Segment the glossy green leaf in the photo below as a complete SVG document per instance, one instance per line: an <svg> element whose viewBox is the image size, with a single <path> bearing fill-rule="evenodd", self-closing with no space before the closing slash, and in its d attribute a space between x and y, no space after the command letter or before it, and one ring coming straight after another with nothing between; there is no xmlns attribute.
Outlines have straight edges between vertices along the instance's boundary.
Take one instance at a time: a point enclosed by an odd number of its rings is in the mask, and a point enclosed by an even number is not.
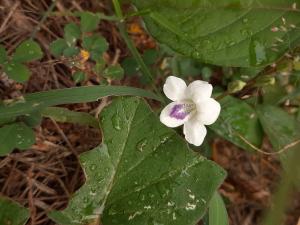
<svg viewBox="0 0 300 225"><path fill-rule="evenodd" d="M27 221L29 218L29 210L25 208L13 201L3 197L0 197L0 224L3 225L25 225Z"/></svg>
<svg viewBox="0 0 300 225"><path fill-rule="evenodd" d="M80 159L87 176L87 182L74 196L66 209L61 212L55 211L50 214L50 218L62 225L68 225L91 224L100 218L103 225L138 225L145 224L194 225L203 215L210 199L225 177L225 173L219 166L187 148L186 142L177 135L175 131L164 126L143 100L138 98L120 98L116 100L101 113L100 121L104 139L104 143L99 147L81 155Z"/></svg>
<svg viewBox="0 0 300 225"><path fill-rule="evenodd" d="M80 24L81 26L81 30L84 32L90 32L96 29L100 21L100 16L97 14L96 14L89 12L80 12L80 16L81 20Z"/></svg>
<svg viewBox="0 0 300 225"><path fill-rule="evenodd" d="M39 45L39 44L32 40L27 40L23 42L16 48L16 49L13 55L12 56L12 60L15 62L29 62L35 60L41 59L43 57L43 53Z"/></svg>
<svg viewBox="0 0 300 225"><path fill-rule="evenodd" d="M280 151L285 148L289 146L283 153L279 154L282 164L284 168L288 168L287 162L289 162L290 157L294 157L296 155L295 151L299 151L300 147L300 127L299 122L297 122L296 118L286 112L280 108L275 106L266 105L258 107L258 112L259 118L264 130L268 137L275 151ZM300 169L294 173L296 182L300 185Z"/></svg>
<svg viewBox="0 0 300 225"><path fill-rule="evenodd" d="M81 31L78 25L74 23L68 23L64 28L64 37L67 43L71 46L75 44L77 40L81 37Z"/></svg>
<svg viewBox="0 0 300 225"><path fill-rule="evenodd" d="M130 87L122 86L106 86L102 85L100 86L89 86L72 88L53 90L42 92L38 92L30 94L25 95L24 97L26 101L23 103L16 103L12 105L6 106L0 106L0 118L7 119L31 113L38 110L43 109L49 106L61 105L62 104L83 103L96 101L104 97L109 96L139 96L154 99L160 101L160 99L156 95L151 92L142 89Z"/></svg>
<svg viewBox="0 0 300 225"><path fill-rule="evenodd" d="M254 149L246 142L249 142L256 147L260 147L262 140L263 135L261 127L257 116L255 111L252 107L242 100L229 96L227 96L220 101L222 107L220 116L216 122L210 128L219 135L227 140L244 149L251 151Z"/></svg>
<svg viewBox="0 0 300 225"><path fill-rule="evenodd" d="M108 44L105 38L97 34L93 34L95 35L88 36L83 38L82 44L83 48L89 51L93 60L97 61L108 48Z"/></svg>
<svg viewBox="0 0 300 225"><path fill-rule="evenodd" d="M1 64L5 63L7 59L7 55L5 47L2 45L0 45L0 64Z"/></svg>
<svg viewBox="0 0 300 225"><path fill-rule="evenodd" d="M47 117L59 122L63 122L74 123L82 125L87 125L92 127L99 128L99 124L97 119L89 114L88 113L71 111L65 108L55 107L48 107L43 110L42 111L42 115L43 117Z"/></svg>
<svg viewBox="0 0 300 225"><path fill-rule="evenodd" d="M300 22L299 11L293 8L295 0L262 0L258 1L250 0L244 0L240 1L232 0L208 1L204 0L187 0L183 1L161 0L132 0L133 4L141 11L149 9L150 13L144 15L143 17L149 31L158 41L167 45L176 51L199 60L213 64L227 66L254 67L264 66L273 62L281 56L288 50L296 46L300 41L300 34L297 28Z"/></svg>
<svg viewBox="0 0 300 225"><path fill-rule="evenodd" d="M65 40L60 38L60 39L55 40L55 41L50 44L50 50L52 54L56 57L61 56L66 48L68 48L68 46Z"/></svg>
<svg viewBox="0 0 300 225"><path fill-rule="evenodd" d="M10 78L18 82L24 82L28 80L30 76L30 72L28 68L24 65L20 63L10 62L9 63L5 63L3 67L5 72L8 76Z"/></svg>
<svg viewBox="0 0 300 225"><path fill-rule="evenodd" d="M27 126L23 123L16 123L12 124L6 125L0 128L0 156L3 156L9 153L14 149L16 148L22 150L24 150L30 147L35 141L35 135L32 129Z"/></svg>
<svg viewBox="0 0 300 225"><path fill-rule="evenodd" d="M119 80L123 78L124 74L124 72L123 68L119 65L110 65L112 66L108 66L103 72L103 76L107 78L115 80Z"/></svg>
<svg viewBox="0 0 300 225"><path fill-rule="evenodd" d="M223 200L221 196L218 192L215 192L214 196L213 196L211 201L209 205L209 225L229 225L228 216L226 208Z"/></svg>

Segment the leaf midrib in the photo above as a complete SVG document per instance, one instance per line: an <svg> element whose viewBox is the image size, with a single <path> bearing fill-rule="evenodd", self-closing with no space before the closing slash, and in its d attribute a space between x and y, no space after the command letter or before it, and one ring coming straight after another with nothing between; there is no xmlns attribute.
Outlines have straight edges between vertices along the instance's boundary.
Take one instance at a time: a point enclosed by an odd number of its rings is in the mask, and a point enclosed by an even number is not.
<svg viewBox="0 0 300 225"><path fill-rule="evenodd" d="M104 197L103 203L102 203L101 207L104 211L107 202L107 198L108 200L112 189L114 186L116 177L120 163L122 160L126 146L128 142L129 136L131 132L132 129L131 128L135 117L137 112L137 110L141 102L140 100L137 105L129 125L127 134L126 139L122 148L121 155L120 153L119 159L115 165L112 163L114 170L114 172L111 177L110 182L108 186L108 188ZM124 106L122 101L122 107L124 113ZM110 158L110 155L109 156Z"/></svg>

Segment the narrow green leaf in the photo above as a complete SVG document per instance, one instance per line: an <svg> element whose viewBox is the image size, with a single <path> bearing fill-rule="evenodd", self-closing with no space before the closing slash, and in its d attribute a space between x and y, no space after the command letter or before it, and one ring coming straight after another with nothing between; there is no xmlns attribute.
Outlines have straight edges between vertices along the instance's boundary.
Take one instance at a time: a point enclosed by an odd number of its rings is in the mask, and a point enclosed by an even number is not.
<svg viewBox="0 0 300 225"><path fill-rule="evenodd" d="M275 0L277 1L263 0L258 1L250 0L241 1L231 0L220 1L192 0L179 1L161 0L131 0L140 11L150 11L150 13L144 15L143 18L150 33L161 43L165 44L180 53L208 63L225 66L248 67L259 67L264 66L273 62L279 58L287 51L297 46L300 42L300 33L297 28L300 22L299 9L295 10L292 5L297 2L293 0Z"/></svg>
<svg viewBox="0 0 300 225"><path fill-rule="evenodd" d="M24 150L30 147L35 141L35 135L32 129L27 126L23 123L13 123L15 124L6 125L0 128L0 156L3 156L9 153L14 149L16 148L22 150Z"/></svg>
<svg viewBox="0 0 300 225"><path fill-rule="evenodd" d="M226 208L223 200L221 196L218 192L215 192L214 196L213 196L211 201L209 205L209 225L229 225L228 216Z"/></svg>
<svg viewBox="0 0 300 225"><path fill-rule="evenodd" d="M275 150L276 151L280 151L285 148L291 146L283 152L284 153L279 154L280 159L284 168L288 168L288 163L291 158L295 157L296 153L295 152L299 150L300 146L300 127L299 122L297 122L296 118L290 115L279 107L268 105L262 105L257 110L261 124L271 143ZM294 172L295 178L295 183L300 184L300 170Z"/></svg>
<svg viewBox="0 0 300 225"><path fill-rule="evenodd" d="M118 80L122 79L124 75L124 71L122 67L119 65L110 65L112 66L108 66L103 72L103 76L110 79L114 80Z"/></svg>
<svg viewBox="0 0 300 225"><path fill-rule="evenodd" d="M99 128L99 124L97 119L89 114L88 113L71 111L65 108L55 107L47 107L42 111L42 115L43 117L47 117L59 122L77 123L78 124L83 125L87 125L92 127Z"/></svg>
<svg viewBox="0 0 300 225"><path fill-rule="evenodd" d="M27 221L29 218L29 210L25 208L13 201L3 197L0 197L0 224L3 225L25 225Z"/></svg>
<svg viewBox="0 0 300 225"><path fill-rule="evenodd" d="M246 142L249 142L253 145L257 147L261 146L263 136L262 131L258 118L254 109L249 105L243 101L233 97L227 96L220 101L222 108L220 116L216 123L209 127L212 129L212 130L222 137L240 147L246 150L253 151L254 149Z"/></svg>
<svg viewBox="0 0 300 225"><path fill-rule="evenodd" d="M87 177L87 183L76 193L66 209L61 212L55 211L50 213L50 217L59 224L66 225L72 224L76 225L91 224L101 218L101 225L126 225L157 224L180 225L194 225L204 214L210 199L225 176L225 172L217 165L189 149L186 143L175 131L164 126L143 100L136 98L120 98L102 111L100 120L103 133L104 142L100 147L79 156Z"/></svg>
<svg viewBox="0 0 300 225"><path fill-rule="evenodd" d="M5 47L2 45L0 45L0 64L4 64L5 63L7 59L7 55Z"/></svg>
<svg viewBox="0 0 300 225"><path fill-rule="evenodd" d="M8 62L10 63L5 63L3 67L5 72L9 77L10 78L18 82L22 83L28 80L30 76L30 72L28 68L24 65L20 63L12 62Z"/></svg>
<svg viewBox="0 0 300 225"><path fill-rule="evenodd" d="M23 42L16 48L14 55L13 53L12 57L12 61L20 63L21 62L29 62L35 60L41 59L43 57L43 53L38 43L32 40L27 40Z"/></svg>
<svg viewBox="0 0 300 225"><path fill-rule="evenodd" d="M15 117L26 114L51 106L66 104L78 103L87 102L91 102L96 101L104 97L109 96L139 96L153 99L160 100L156 95L151 92L141 89L131 87L121 86L84 86L86 87L81 87L62 89L54 90L43 92L39 92L25 95L24 97L26 101L25 103L17 103L13 105L7 106L0 106L0 118L10 118Z"/></svg>
<svg viewBox="0 0 300 225"><path fill-rule="evenodd" d="M89 32L94 31L97 27L100 21L100 16L97 14L96 14L89 12L80 12L81 24L81 30L84 32Z"/></svg>
<svg viewBox="0 0 300 225"><path fill-rule="evenodd" d="M60 38L60 39L55 40L55 41L50 44L50 50L52 54L56 57L61 56L66 48L68 48L68 46L65 40Z"/></svg>
<svg viewBox="0 0 300 225"><path fill-rule="evenodd" d="M74 23L68 23L64 28L64 37L69 46L73 46L76 42L81 36L81 32L79 26Z"/></svg>

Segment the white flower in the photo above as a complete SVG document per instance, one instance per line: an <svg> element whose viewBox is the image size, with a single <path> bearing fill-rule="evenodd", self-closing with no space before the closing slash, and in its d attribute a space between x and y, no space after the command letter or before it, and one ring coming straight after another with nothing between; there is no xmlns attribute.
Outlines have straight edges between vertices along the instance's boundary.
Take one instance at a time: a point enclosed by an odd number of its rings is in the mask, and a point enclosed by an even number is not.
<svg viewBox="0 0 300 225"><path fill-rule="evenodd" d="M188 142L196 146L200 146L203 142L207 132L205 125L211 125L216 121L220 113L221 107L219 103L211 97L213 88L212 85L205 81L197 80L191 83L187 86L183 79L173 76L169 76L166 80L163 89L166 96L174 102L167 105L162 111L160 115L160 121L168 127L177 127L181 125L184 125L183 131L186 139Z"/></svg>

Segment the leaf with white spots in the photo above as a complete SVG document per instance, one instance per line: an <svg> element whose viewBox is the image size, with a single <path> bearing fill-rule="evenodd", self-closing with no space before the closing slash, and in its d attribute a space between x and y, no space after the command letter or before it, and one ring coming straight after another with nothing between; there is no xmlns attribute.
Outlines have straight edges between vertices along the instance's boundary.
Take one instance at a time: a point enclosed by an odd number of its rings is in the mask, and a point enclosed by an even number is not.
<svg viewBox="0 0 300 225"><path fill-rule="evenodd" d="M159 42L167 45L178 52L191 57L208 63L225 66L256 67L264 66L270 64L283 55L286 51L295 47L300 43L300 34L299 30L300 18L300 9L295 6L296 0L262 0L258 1L252 0L221 0L217 1L197 0L132 0L132 1L139 11L148 12L143 15L144 20L149 31Z"/></svg>
<svg viewBox="0 0 300 225"><path fill-rule="evenodd" d="M154 224L177 225L194 225L204 214L210 199L225 177L225 172L218 166L197 153L195 153L188 148L186 142L172 130L160 123L157 117L143 100L138 98L120 98L116 100L101 113L100 121L103 132L104 144L93 150L82 154L80 158L86 174L86 184L77 191L66 209L60 212L54 211L50 213L50 217L59 224L66 225L72 224L76 225L91 224L101 219L101 225L129 225Z"/></svg>
<svg viewBox="0 0 300 225"><path fill-rule="evenodd" d="M41 59L43 57L43 53L38 43L32 40L27 40L23 42L16 48L14 55L13 53L12 58L13 62L19 62L17 63L25 62L29 62L35 60Z"/></svg>
<svg viewBox="0 0 300 225"><path fill-rule="evenodd" d="M23 123L19 122L21 123L15 123L7 125L4 126L0 128L0 156L3 156L9 153L14 149L24 150L30 147L35 141L35 135L32 129Z"/></svg>

